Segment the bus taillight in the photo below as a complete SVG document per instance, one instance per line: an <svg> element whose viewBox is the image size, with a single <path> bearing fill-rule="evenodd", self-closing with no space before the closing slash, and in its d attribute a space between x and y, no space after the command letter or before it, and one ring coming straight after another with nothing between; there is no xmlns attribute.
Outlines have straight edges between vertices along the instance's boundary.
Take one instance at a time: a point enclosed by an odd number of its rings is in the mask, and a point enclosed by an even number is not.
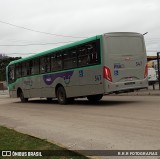
<svg viewBox="0 0 160 159"><path fill-rule="evenodd" d="M108 67L104 66L103 71L103 77L109 81L112 82L112 78L110 69Z"/></svg>
<svg viewBox="0 0 160 159"><path fill-rule="evenodd" d="M147 63L145 67L144 77L145 79L148 75L148 65Z"/></svg>

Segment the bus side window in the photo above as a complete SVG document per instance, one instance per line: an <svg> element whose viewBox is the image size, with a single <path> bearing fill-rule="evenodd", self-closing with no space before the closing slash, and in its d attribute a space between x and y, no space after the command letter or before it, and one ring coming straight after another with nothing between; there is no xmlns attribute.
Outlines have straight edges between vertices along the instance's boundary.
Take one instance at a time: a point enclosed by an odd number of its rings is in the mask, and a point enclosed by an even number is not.
<svg viewBox="0 0 160 159"><path fill-rule="evenodd" d="M87 50L85 46L81 47L78 49L78 64L79 68L80 66L84 66L88 65L88 59Z"/></svg>
<svg viewBox="0 0 160 159"><path fill-rule="evenodd" d="M34 74L34 66L33 68L34 64L34 62L35 61L31 60L29 62L29 74L32 75Z"/></svg>
<svg viewBox="0 0 160 159"><path fill-rule="evenodd" d="M39 74L39 58L35 59L33 61L33 66L32 73L35 74Z"/></svg>
<svg viewBox="0 0 160 159"><path fill-rule="evenodd" d="M96 48L96 44L94 43L90 43L92 44L87 45L87 49L88 59L88 63L91 64L96 64L98 62L98 58Z"/></svg>
<svg viewBox="0 0 160 159"><path fill-rule="evenodd" d="M46 73L50 72L50 68L51 64L50 56L46 56L45 59L45 72L48 72Z"/></svg>
<svg viewBox="0 0 160 159"><path fill-rule="evenodd" d="M71 48L73 49L66 50L63 54L64 65L64 69L75 68L77 67L77 52L76 48Z"/></svg>
<svg viewBox="0 0 160 159"><path fill-rule="evenodd" d="M78 49L74 48L71 50L72 58L72 68L76 68L77 66L77 50Z"/></svg>
<svg viewBox="0 0 160 159"><path fill-rule="evenodd" d="M22 77L26 76L27 74L26 62L23 62L22 65Z"/></svg>
<svg viewBox="0 0 160 159"><path fill-rule="evenodd" d="M29 65L29 61L27 61L26 64L26 72L27 74L25 75L29 75L30 74Z"/></svg>
<svg viewBox="0 0 160 159"><path fill-rule="evenodd" d="M62 68L62 54L61 53L57 53L56 56L56 70L61 70Z"/></svg>
<svg viewBox="0 0 160 159"><path fill-rule="evenodd" d="M89 43L80 47L78 50L78 65L79 67L83 66L94 65L99 63L99 62L98 58L99 60L97 49L100 49L97 47L97 43L96 42L92 42L90 43Z"/></svg>
<svg viewBox="0 0 160 159"><path fill-rule="evenodd" d="M54 52L51 56L51 71L56 71L56 54Z"/></svg>
<svg viewBox="0 0 160 159"><path fill-rule="evenodd" d="M10 83L14 82L15 78L15 75L14 66L12 65L13 66L9 66L8 71L8 82Z"/></svg>
<svg viewBox="0 0 160 159"><path fill-rule="evenodd" d="M16 64L16 78L20 78L21 76L21 71L22 73L21 68L21 63L17 63L19 64Z"/></svg>
<svg viewBox="0 0 160 159"><path fill-rule="evenodd" d="M63 53L63 65L64 69L69 68L69 64L68 60L70 57L70 53L69 55L68 50L64 50Z"/></svg>
<svg viewBox="0 0 160 159"><path fill-rule="evenodd" d="M45 57L40 57L40 73L45 73Z"/></svg>
<svg viewBox="0 0 160 159"><path fill-rule="evenodd" d="M32 73L33 64L33 60L29 60L31 61L27 61L26 64L27 71L27 75L31 75Z"/></svg>
<svg viewBox="0 0 160 159"><path fill-rule="evenodd" d="M57 71L62 69L62 54L58 52L57 53L53 53L51 56L51 71Z"/></svg>

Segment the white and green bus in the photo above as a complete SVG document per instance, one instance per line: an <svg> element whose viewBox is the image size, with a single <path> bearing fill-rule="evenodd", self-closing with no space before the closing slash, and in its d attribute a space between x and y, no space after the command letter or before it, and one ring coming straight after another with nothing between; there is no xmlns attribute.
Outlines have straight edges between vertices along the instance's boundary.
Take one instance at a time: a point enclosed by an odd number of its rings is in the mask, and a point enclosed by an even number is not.
<svg viewBox="0 0 160 159"><path fill-rule="evenodd" d="M143 35L138 33L124 32L115 32L111 33L107 33L76 42L56 48L31 56L14 61L13 61L8 65L6 70L8 87L9 89L10 97L19 97L22 102L27 102L29 98L33 98L42 97L52 101L53 97L58 99L59 104L65 104L75 98L83 97L87 97L89 101L93 102L98 101L106 94L131 92L135 90L143 89L148 87L148 81L147 77L148 73L146 53L145 45Z"/></svg>

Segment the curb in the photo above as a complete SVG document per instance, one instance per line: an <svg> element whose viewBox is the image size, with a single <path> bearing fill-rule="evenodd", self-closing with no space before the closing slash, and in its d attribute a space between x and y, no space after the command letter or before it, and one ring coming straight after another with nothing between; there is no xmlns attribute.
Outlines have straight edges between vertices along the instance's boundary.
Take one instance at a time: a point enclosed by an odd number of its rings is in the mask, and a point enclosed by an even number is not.
<svg viewBox="0 0 160 159"><path fill-rule="evenodd" d="M134 92L128 93L118 94L118 96L160 96L160 90L151 90L153 91L149 90L148 91Z"/></svg>

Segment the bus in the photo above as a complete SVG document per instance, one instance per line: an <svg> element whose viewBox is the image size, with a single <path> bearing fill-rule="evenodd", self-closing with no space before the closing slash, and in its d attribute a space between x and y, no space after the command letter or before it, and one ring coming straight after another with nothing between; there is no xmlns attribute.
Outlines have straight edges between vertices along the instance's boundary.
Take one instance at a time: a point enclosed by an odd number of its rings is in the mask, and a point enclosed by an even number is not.
<svg viewBox="0 0 160 159"><path fill-rule="evenodd" d="M6 69L7 81L10 97L16 98L20 98L21 102L27 102L29 98L45 98L50 102L53 98L57 98L59 104L66 104L76 98L83 97L87 97L90 102L97 102L105 95L114 93L118 94L119 93L131 92L136 90L143 89L148 87L148 69L144 39L142 34L129 32L113 32L111 33L106 33L72 43L49 50L27 57L10 62Z"/></svg>

